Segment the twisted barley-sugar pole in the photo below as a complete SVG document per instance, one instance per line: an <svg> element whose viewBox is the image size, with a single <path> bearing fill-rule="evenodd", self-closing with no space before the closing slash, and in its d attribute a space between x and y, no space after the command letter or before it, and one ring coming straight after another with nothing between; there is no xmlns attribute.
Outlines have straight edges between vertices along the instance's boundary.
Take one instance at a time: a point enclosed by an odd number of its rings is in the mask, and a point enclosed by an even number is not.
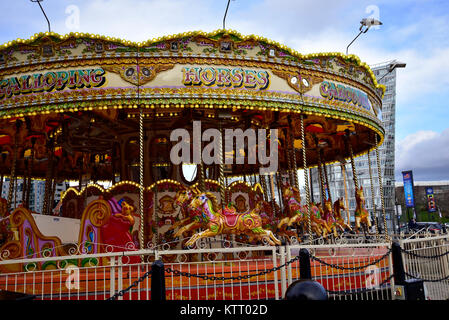
<svg viewBox="0 0 449 320"><path fill-rule="evenodd" d="M290 183L291 186L295 186L294 183L294 179L292 167L292 151L289 146L291 145L290 141L286 141L284 148L285 148L286 155L285 155L287 159L287 170ZM285 134L286 138L286 139L290 140L290 137Z"/></svg>
<svg viewBox="0 0 449 320"><path fill-rule="evenodd" d="M318 170L320 182L321 198L321 206L324 207L324 203L326 200L325 188L324 183L324 179L322 169L321 154L320 149L317 149L318 159Z"/></svg>
<svg viewBox="0 0 449 320"><path fill-rule="evenodd" d="M30 175L28 163L29 161L28 159L24 159L24 166L25 170L24 171L25 173L22 180L22 198L21 200L23 207L26 207L26 192L28 188L27 189L27 184L29 173Z"/></svg>
<svg viewBox="0 0 449 320"><path fill-rule="evenodd" d="M371 196L373 211L374 218L374 222L376 234L376 238L379 243L380 241L379 235L378 228L376 213L375 207L376 209L375 203L374 188L372 174L371 163L371 159L370 155L371 151L369 149L368 154L369 171L371 190Z"/></svg>
<svg viewBox="0 0 449 320"><path fill-rule="evenodd" d="M29 171L27 187L25 202L25 207L28 208L29 208L30 203L31 185L32 180L31 178L35 156L35 151L34 149L36 141L36 138L32 137L34 138L31 138L31 145L32 143L31 153L28 165L28 171Z"/></svg>
<svg viewBox="0 0 449 320"><path fill-rule="evenodd" d="M268 193L267 186L266 182L265 175L263 175L259 173L259 180L261 184L263 192L263 197L266 202L268 202Z"/></svg>
<svg viewBox="0 0 449 320"><path fill-rule="evenodd" d="M139 230L139 245L141 250L145 248L144 229L144 171L144 137L143 114L143 108L144 107L140 106L139 113L139 215L140 219Z"/></svg>
<svg viewBox="0 0 449 320"><path fill-rule="evenodd" d="M224 209L226 201L226 189L224 173L224 159L225 153L224 155L223 131L222 124L220 120L219 125L220 136L219 143L219 175L220 193L222 208L222 212L224 212ZM201 164L201 169L203 174L203 168ZM205 189L205 186L202 187ZM204 180L202 183L204 184Z"/></svg>
<svg viewBox="0 0 449 320"><path fill-rule="evenodd" d="M347 184L346 177L346 170L345 163L340 163L341 171L342 171L344 187L345 197L345 205L347 217L347 223L350 224L350 213L348 201L349 201L348 196Z"/></svg>
<svg viewBox="0 0 449 320"><path fill-rule="evenodd" d="M381 202L382 211L384 226L385 238L386 242L389 242L389 238L387 226L386 216L384 198L382 180L381 170L381 166L378 148L378 145L377 134L375 134L375 142L376 148L375 146L377 164L378 174L379 186L380 190Z"/></svg>
<svg viewBox="0 0 449 320"><path fill-rule="evenodd" d="M289 115L288 119L289 127L289 134L291 151L292 159L292 165L293 175L292 177L294 182L293 185L294 186L299 190L299 186L297 169L297 165L296 152L294 144L294 139L292 121L291 117Z"/></svg>
<svg viewBox="0 0 449 320"><path fill-rule="evenodd" d="M273 177L275 173L270 173L269 175L270 187L271 199L273 214L276 214L275 197L275 193L274 180L273 182L274 178Z"/></svg>
<svg viewBox="0 0 449 320"><path fill-rule="evenodd" d="M350 158L352 170L354 185L355 185L355 189L359 190L358 182L355 165L354 160L352 145L349 138L349 134L347 134L347 145L349 149L350 154Z"/></svg>
<svg viewBox="0 0 449 320"><path fill-rule="evenodd" d="M331 195L329 182L328 177L326 166L325 162L323 165L322 163L323 168L323 172L326 185L328 193L328 199L332 204L332 200ZM321 152L323 152L322 148L320 151Z"/></svg>
<svg viewBox="0 0 449 320"><path fill-rule="evenodd" d="M281 189L282 183L282 179L281 174L282 173L278 172L274 174L276 175L276 181L278 194L279 198L280 211L281 213L283 212L283 208L285 207L283 202L282 191L282 187Z"/></svg>
<svg viewBox="0 0 449 320"><path fill-rule="evenodd" d="M49 212L50 193L52 188L51 182L52 182L53 173L54 161L54 141L51 137L47 144L48 162L48 166L47 170L45 183L44 200L42 210L42 214L47 215Z"/></svg>
<svg viewBox="0 0 449 320"><path fill-rule="evenodd" d="M21 125L22 124L20 120L16 120L16 133L14 137L14 143L13 156L11 170L9 185L7 204L8 212L10 212L12 208L11 209L12 202L13 192L15 192L15 188L16 172L17 152L18 148L18 136Z"/></svg>
<svg viewBox="0 0 449 320"><path fill-rule="evenodd" d="M307 164L306 157L306 142L305 137L304 120L304 116L305 115L301 114L300 121L301 137L302 141L303 159L304 178L305 182L306 204L307 209L308 229L309 239L310 243L312 243L313 237L312 238L311 219L311 214L310 209L311 211L310 194L308 176Z"/></svg>

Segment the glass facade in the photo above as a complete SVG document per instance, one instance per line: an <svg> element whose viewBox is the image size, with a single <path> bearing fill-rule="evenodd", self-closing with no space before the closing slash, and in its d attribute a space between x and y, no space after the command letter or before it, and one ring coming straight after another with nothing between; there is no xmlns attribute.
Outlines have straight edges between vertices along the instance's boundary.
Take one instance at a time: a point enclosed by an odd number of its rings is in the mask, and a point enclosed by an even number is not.
<svg viewBox="0 0 449 320"><path fill-rule="evenodd" d="M31 211L40 213L42 209L44 199L45 191L45 181L37 180L32 180L31 186L30 197L30 201L29 208ZM22 203L23 183L23 179L17 179L17 192L14 194L12 199L13 207L17 207ZM69 184L64 182L56 184L54 200L56 204L61 198L61 193L69 188ZM7 199L9 191L9 178L5 178L3 184L1 195L2 198Z"/></svg>

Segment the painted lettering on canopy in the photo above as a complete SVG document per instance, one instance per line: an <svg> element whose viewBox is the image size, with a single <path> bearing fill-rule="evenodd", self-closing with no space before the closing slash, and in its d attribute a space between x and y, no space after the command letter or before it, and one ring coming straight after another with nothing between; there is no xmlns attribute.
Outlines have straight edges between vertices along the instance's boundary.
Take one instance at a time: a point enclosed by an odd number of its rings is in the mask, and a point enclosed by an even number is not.
<svg viewBox="0 0 449 320"><path fill-rule="evenodd" d="M241 87L250 89L263 90L268 88L270 80L269 79L269 75L267 71L261 71L238 68L225 68L203 67L185 67L182 69L183 77L182 81L185 86L211 86L226 87L241 88Z"/></svg>
<svg viewBox="0 0 449 320"><path fill-rule="evenodd" d="M82 88L99 87L103 85L106 79L105 76L105 71L101 68L96 69L85 69L62 71L51 71L44 73L39 73L28 75L24 75L0 80L0 99L9 98L13 95L28 94L38 92L49 92L55 90L62 90L66 88L73 89Z"/></svg>
<svg viewBox="0 0 449 320"><path fill-rule="evenodd" d="M363 108L369 111L371 110L371 105L369 100L367 94L359 90L349 87L344 86L340 84L336 84L332 82L323 81L320 86L320 92L321 96L330 100L334 99L348 103L351 103L355 105Z"/></svg>

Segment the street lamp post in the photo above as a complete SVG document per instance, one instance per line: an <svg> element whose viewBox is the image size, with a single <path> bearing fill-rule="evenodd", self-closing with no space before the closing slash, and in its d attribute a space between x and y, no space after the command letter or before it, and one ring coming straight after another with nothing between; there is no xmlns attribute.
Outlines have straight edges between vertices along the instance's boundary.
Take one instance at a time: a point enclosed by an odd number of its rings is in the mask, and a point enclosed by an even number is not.
<svg viewBox="0 0 449 320"><path fill-rule="evenodd" d="M349 44L346 49L346 55L348 55L348 51L349 47L362 33L366 33L370 28L371 26L376 25L382 25L382 21L381 23L379 20L372 18L365 18L360 21L361 25L359 29L360 32L359 33Z"/></svg>
<svg viewBox="0 0 449 320"><path fill-rule="evenodd" d="M406 63L401 62L394 60L388 65L388 70L382 77L377 80L378 83L387 75L397 68L404 68L406 67Z"/></svg>
<svg viewBox="0 0 449 320"><path fill-rule="evenodd" d="M39 6L41 10L44 15L44 16L47 21L48 27L48 32L51 32L50 22L41 4L39 3L44 0L31 0L29 1L38 3Z"/></svg>

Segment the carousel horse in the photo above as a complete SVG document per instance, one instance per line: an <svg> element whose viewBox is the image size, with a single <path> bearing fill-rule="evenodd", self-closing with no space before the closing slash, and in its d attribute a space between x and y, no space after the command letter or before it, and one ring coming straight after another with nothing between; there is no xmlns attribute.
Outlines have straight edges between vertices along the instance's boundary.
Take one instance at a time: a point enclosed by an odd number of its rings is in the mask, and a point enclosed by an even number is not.
<svg viewBox="0 0 449 320"><path fill-rule="evenodd" d="M174 235L175 238L183 236L184 234L200 228L202 224L201 221L201 215L195 213L195 212L189 205L195 196L200 191L196 190L184 189L177 192L174 198L174 203L181 208L182 218L174 223L169 229L170 230L180 227Z"/></svg>
<svg viewBox="0 0 449 320"><path fill-rule="evenodd" d="M270 245L281 245L281 243L274 235L271 231L262 228L262 221L260 214L262 207L259 202L256 206L256 208L248 212L233 214L223 214L219 206L215 196L213 194L206 192L195 196L195 197L189 205L193 210L200 209L200 213L202 217L202 225L206 230L203 231L192 236L190 240L186 242L187 247L193 245L197 240L202 238L211 237L222 234L244 234L248 236L251 241L265 239Z"/></svg>
<svg viewBox="0 0 449 320"><path fill-rule="evenodd" d="M307 231L308 227L307 210L307 206L302 206L300 203L301 200L299 191L295 188L285 184L283 192L284 203L286 203L288 209L291 213L289 218L282 219L278 225L278 228L282 228L283 224L287 223L287 226L291 226L294 224L300 225L303 224ZM316 205L312 203L311 208L311 212L310 219L312 232L313 231L318 237L325 236L332 231L327 225L326 221L321 218L321 209Z"/></svg>
<svg viewBox="0 0 449 320"><path fill-rule="evenodd" d="M356 208L354 213L355 219L355 230L357 234L358 233L358 229L363 225L368 231L370 227L371 229L371 222L369 217L369 213L365 207L365 199L363 191L363 187L360 187L360 189L355 188L355 192Z"/></svg>
<svg viewBox="0 0 449 320"><path fill-rule="evenodd" d="M284 198L285 209L287 213L284 218L279 219L279 222L277 226L279 235L280 234L287 232L287 228L295 223L299 225L304 221L304 209L300 203L301 199L299 193L296 188L285 185L283 187L282 194L283 200ZM295 219L294 223L292 219Z"/></svg>
<svg viewBox="0 0 449 320"><path fill-rule="evenodd" d="M310 208L311 214L310 216L311 220L311 227L319 237L322 236L323 238L327 238L327 235L332 232L331 228L328 225L326 221L322 218L323 216L323 211L321 207L320 203L316 204L312 203ZM305 211L307 215L307 210L305 206ZM306 223L306 227L308 226Z"/></svg>
<svg viewBox="0 0 449 320"><path fill-rule="evenodd" d="M352 230L351 226L345 222L341 214L341 210L347 210L344 206L342 198L339 198L334 202L333 207L334 216L339 227L343 232L347 229Z"/></svg>
<svg viewBox="0 0 449 320"><path fill-rule="evenodd" d="M333 208L332 204L330 200L325 200L323 206L323 215L322 215L324 222L325 220L327 225L331 230L331 232L334 236L336 239L338 236L337 227L338 225L333 213Z"/></svg>
<svg viewBox="0 0 449 320"><path fill-rule="evenodd" d="M285 208L286 214L285 218L279 218L274 214L268 215L267 212L272 212L272 207L271 203L263 200L261 200L261 204L263 209L259 216L262 218L262 228L270 230L278 235L286 238L291 243L293 237L297 239L297 234L293 231L287 229L287 224L283 223L279 229L280 220L285 220L287 217L287 223L289 216L290 212Z"/></svg>
<svg viewBox="0 0 449 320"><path fill-rule="evenodd" d="M203 217L199 211L200 210L194 210L189 205L195 196L201 192L196 188L192 190L188 189L179 190L174 197L175 205L180 206L183 216L180 220L175 222L168 230L172 230L176 228L180 227L174 235L175 238L182 236L202 227L202 221ZM236 214L236 209L233 204L229 204L225 209L225 215Z"/></svg>

